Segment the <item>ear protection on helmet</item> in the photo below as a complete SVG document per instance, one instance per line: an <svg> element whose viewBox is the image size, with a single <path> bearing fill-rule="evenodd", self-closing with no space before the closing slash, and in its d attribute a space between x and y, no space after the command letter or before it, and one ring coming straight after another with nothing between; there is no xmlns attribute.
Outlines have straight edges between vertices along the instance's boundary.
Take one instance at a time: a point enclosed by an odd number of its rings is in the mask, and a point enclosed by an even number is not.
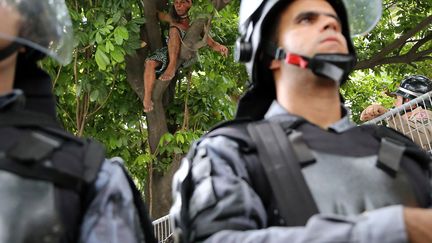
<svg viewBox="0 0 432 243"><path fill-rule="evenodd" d="M250 42L248 42L241 38L238 38L235 44L235 48L234 57L235 61L240 62L246 62L250 60L252 56L252 50L253 52L252 45Z"/></svg>

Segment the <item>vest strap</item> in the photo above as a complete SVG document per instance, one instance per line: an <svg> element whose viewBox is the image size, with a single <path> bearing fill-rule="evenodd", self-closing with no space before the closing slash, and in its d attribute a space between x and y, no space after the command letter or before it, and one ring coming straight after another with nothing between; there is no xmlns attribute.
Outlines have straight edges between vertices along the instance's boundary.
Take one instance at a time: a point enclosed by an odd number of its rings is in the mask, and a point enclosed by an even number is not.
<svg viewBox="0 0 432 243"><path fill-rule="evenodd" d="M399 170L401 161L406 148L406 146L396 140L387 137L386 139L384 136L381 140L378 156L377 167L381 168L392 176L395 176Z"/></svg>
<svg viewBox="0 0 432 243"><path fill-rule="evenodd" d="M299 162L295 155L293 147L279 123L265 121L260 123L250 123L247 128L257 147L259 157L270 184L272 188L275 199L281 214L288 226L296 226L305 225L308 219L315 214L318 213L318 209L303 176ZM297 148L302 148L301 143L298 143ZM294 135L294 140L299 138ZM296 197L296 201L291 199Z"/></svg>

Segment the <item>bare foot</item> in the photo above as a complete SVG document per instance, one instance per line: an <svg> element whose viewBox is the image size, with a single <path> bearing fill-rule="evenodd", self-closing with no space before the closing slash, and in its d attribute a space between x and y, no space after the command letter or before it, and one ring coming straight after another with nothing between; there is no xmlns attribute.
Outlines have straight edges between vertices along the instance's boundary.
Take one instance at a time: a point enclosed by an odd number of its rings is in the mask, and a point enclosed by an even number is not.
<svg viewBox="0 0 432 243"><path fill-rule="evenodd" d="M146 112L147 113L152 111L153 109L153 104L152 100L144 100L143 104L144 106L144 112Z"/></svg>
<svg viewBox="0 0 432 243"><path fill-rule="evenodd" d="M175 69L173 69L167 68L165 72L159 77L159 80L164 81L168 81L174 78L175 74Z"/></svg>

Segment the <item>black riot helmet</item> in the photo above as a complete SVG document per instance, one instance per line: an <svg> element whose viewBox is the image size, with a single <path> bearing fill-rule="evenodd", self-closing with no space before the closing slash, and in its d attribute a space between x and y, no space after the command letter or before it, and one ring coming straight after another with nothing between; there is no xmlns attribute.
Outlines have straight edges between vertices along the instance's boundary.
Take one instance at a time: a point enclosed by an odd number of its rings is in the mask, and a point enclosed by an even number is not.
<svg viewBox="0 0 432 243"><path fill-rule="evenodd" d="M66 4L64 0L0 0L0 17L2 21L0 25L0 61L7 58L19 50L17 59L15 72L14 89L20 89L24 92L26 99L25 109L46 113L55 117L55 106L50 77L37 65L37 61L46 56L50 56L62 64L65 65L71 61L73 46L74 44L72 24Z"/></svg>
<svg viewBox="0 0 432 243"><path fill-rule="evenodd" d="M395 93L396 95L401 96L405 98L412 99L414 99L428 92L432 91L432 81L428 78L424 76L420 75L413 75L406 77L401 83L398 89Z"/></svg>
<svg viewBox="0 0 432 243"><path fill-rule="evenodd" d="M244 0L241 2L239 27L240 36L236 43L235 58L239 61L245 63L250 77L251 86L245 95L240 101L236 117L248 117L254 119L261 119L272 101L276 97L273 77L271 72L268 67L271 60L276 59L283 59L287 63L310 69L317 75L329 78L340 84L345 82L350 72L355 64L356 56L354 47L351 40L351 36L365 33L371 30L379 20L382 8L381 4L381 0L327 0L336 12L341 20L342 26L342 33L346 38L349 51L349 55L343 54L318 54L313 57L300 56L295 53L288 53L283 49L278 47L274 41L270 39L272 34L267 32L274 30L278 19L282 11L294 0ZM352 19L356 21L348 21Z"/></svg>
<svg viewBox="0 0 432 243"><path fill-rule="evenodd" d="M52 57L62 64L66 64L70 62L72 56L73 42L73 32L72 23L64 0L0 0L0 13L3 18L9 22L4 24L0 30L0 40L9 42L9 45L0 47L0 60L5 59L22 47L25 47L27 54L33 55L37 53L39 58L47 55Z"/></svg>

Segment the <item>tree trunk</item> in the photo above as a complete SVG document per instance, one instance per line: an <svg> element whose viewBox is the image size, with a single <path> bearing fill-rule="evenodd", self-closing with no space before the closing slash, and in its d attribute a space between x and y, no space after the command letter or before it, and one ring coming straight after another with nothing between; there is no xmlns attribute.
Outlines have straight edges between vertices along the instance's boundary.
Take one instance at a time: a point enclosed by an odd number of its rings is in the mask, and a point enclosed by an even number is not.
<svg viewBox="0 0 432 243"><path fill-rule="evenodd" d="M132 88L141 100L143 99L144 88L143 79L145 57L149 54L162 46L161 30L157 17L157 9L167 7L167 0L143 0L146 22L141 29L141 35L142 39L147 45L138 51L136 55L126 57L126 65L127 79ZM155 152L160 139L163 135L168 132L167 122L165 113L167 105L173 100L175 92L171 89L167 89L171 82L171 87L175 87L176 77L169 81L164 81L156 80L154 86L152 97L154 105L153 111L146 114L148 134L148 142L151 153ZM152 210L150 213L153 219L167 214L171 205L171 184L172 176L179 166L181 157L176 157L169 169L163 174L152 172L152 185L149 185L155 193L152 195L146 195L147 206L151 205ZM207 23L207 19L198 19L192 23L183 40L179 58L177 64L179 68L184 62L195 58L197 50L207 44L203 39L204 28ZM216 9L219 10L226 6L231 0L211 0Z"/></svg>

